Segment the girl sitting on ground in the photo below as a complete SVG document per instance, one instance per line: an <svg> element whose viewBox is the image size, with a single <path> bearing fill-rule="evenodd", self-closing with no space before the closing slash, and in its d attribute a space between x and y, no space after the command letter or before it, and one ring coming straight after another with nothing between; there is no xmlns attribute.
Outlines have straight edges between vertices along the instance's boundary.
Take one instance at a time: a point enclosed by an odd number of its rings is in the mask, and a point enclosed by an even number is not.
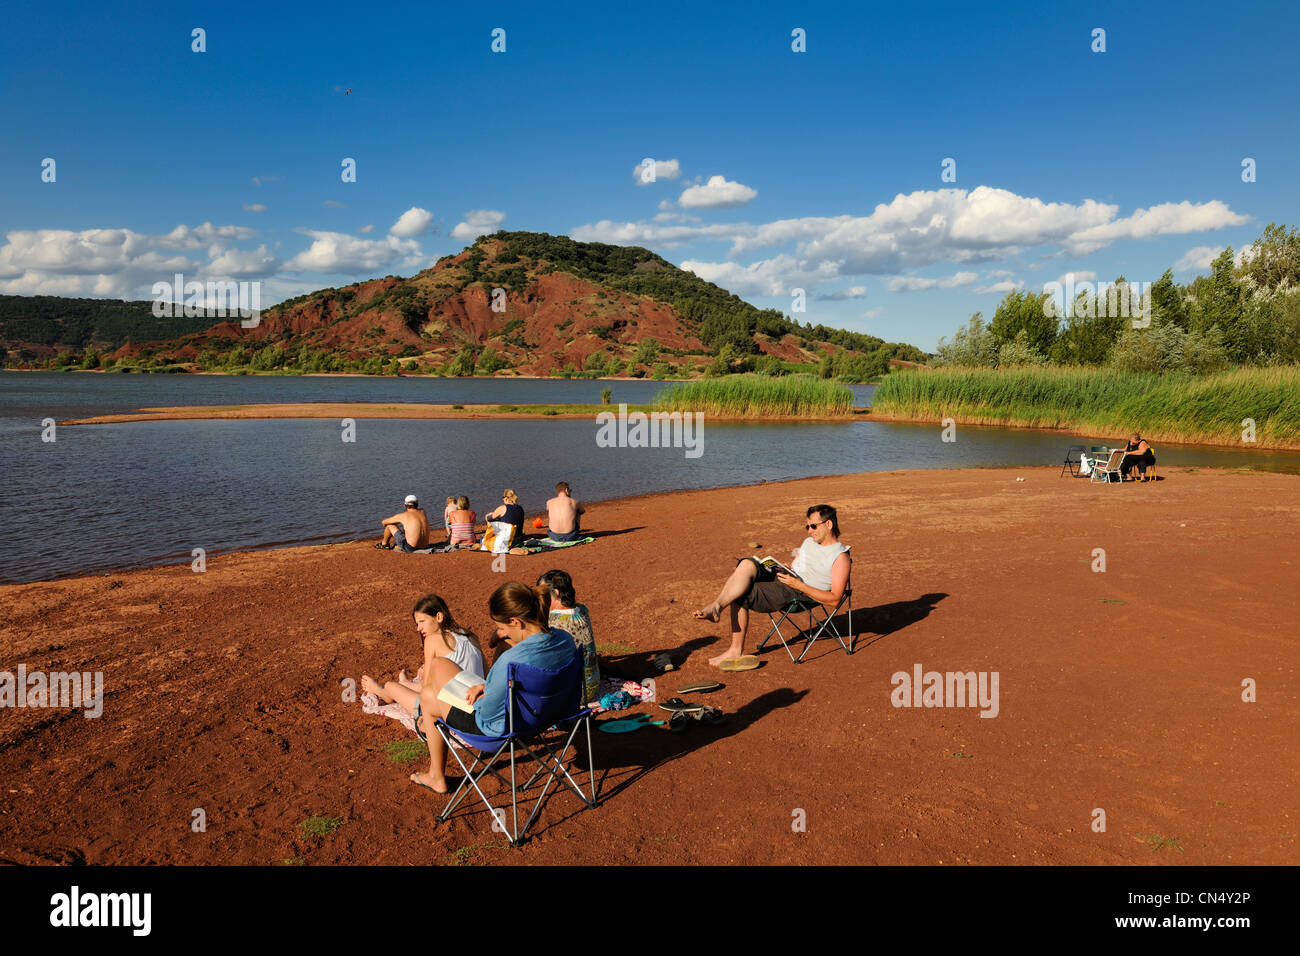
<svg viewBox="0 0 1300 956"><path fill-rule="evenodd" d="M363 692L375 694L384 703L395 703L412 713L415 718L417 733L423 741L428 733L422 726L419 703L424 684L435 671L435 661L444 661L461 670L481 675L486 671L483 655L477 638L472 632L457 625L445 601L438 594L429 594L417 602L412 613L416 628L421 636L424 662L417 672L415 681L408 679L404 670L399 673L397 680L381 684L365 674L361 680ZM418 774L412 774L412 781L421 782Z"/></svg>
<svg viewBox="0 0 1300 956"><path fill-rule="evenodd" d="M583 696L582 703L586 704L598 698L601 679L599 661L593 634L590 613L585 605L575 603L575 594L571 577L566 571L554 569L546 572L538 579L538 585L548 589L552 599L549 620L549 626L562 628L572 634L584 660Z"/></svg>
<svg viewBox="0 0 1300 956"><path fill-rule="evenodd" d="M545 588L531 588L520 582L508 582L496 589L489 601L489 614L496 627L491 646L504 643L508 648L498 656L485 681L470 687L465 700L475 707L471 714L438 699L439 691L462 671L449 657L435 657L426 671L424 683L418 694L403 686L389 684L396 702L414 711L421 738L427 743L430 753L430 771L411 775L412 781L439 793L447 793L448 783L445 774L446 744L433 723L439 717L454 729L471 735L500 736L507 732L508 664L517 663L554 671L571 664L578 653L573 637L561 628L547 628L551 596Z"/></svg>

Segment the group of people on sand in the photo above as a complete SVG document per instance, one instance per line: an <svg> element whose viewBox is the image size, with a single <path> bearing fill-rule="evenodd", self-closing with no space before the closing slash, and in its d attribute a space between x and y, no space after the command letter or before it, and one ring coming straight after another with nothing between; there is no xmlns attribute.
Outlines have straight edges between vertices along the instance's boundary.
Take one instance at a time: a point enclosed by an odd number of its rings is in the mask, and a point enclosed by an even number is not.
<svg viewBox="0 0 1300 956"><path fill-rule="evenodd" d="M581 657L583 671L581 697L583 704L593 699L601 678L589 611L577 602L570 574L557 568L543 574L534 587L514 580L498 587L488 600L488 612L494 628L488 647L505 646L489 670L477 635L457 623L445 599L433 593L418 600L411 615L422 642L423 662L413 679L401 670L396 679L381 683L363 674L361 689L386 703L396 703L413 715L417 734L430 750L430 770L411 774L411 781L441 794L449 790L445 773L446 743L435 726L436 719L463 733L496 737L506 732L508 697L507 664L514 663L558 671ZM470 686L464 697L472 712L455 707L438 697L441 690L463 672Z"/></svg>
<svg viewBox="0 0 1300 956"><path fill-rule="evenodd" d="M444 527L447 537L440 550L476 549L503 551L524 541L525 513L513 488L502 492L502 504L484 516L484 526L481 539L478 530L478 516L470 507L469 497L462 495L447 496L444 512ZM404 510L382 521L383 535L376 548L411 552L436 547L427 515L415 494L408 494L404 502ZM581 537L580 520L586 509L574 498L569 485L562 481L557 483L555 496L547 501L548 539L557 542L577 541Z"/></svg>
<svg viewBox="0 0 1300 956"><path fill-rule="evenodd" d="M590 615L585 605L577 603L572 578L565 570L546 571L533 587L515 580L499 586L488 599L488 611L494 630L488 647L505 646L488 669L479 639L468 629L458 624L445 600L435 593L418 600L411 614L422 641L423 663L412 679L402 670L395 679L381 683L363 674L362 690L384 702L397 704L413 716L417 733L430 749L429 771L410 774L411 781L441 794L449 790L445 772L446 742L434 724L439 719L455 732L499 737L507 728L508 685L506 664L514 662L557 671L582 658L581 702L596 702L602 680ZM694 618L716 623L728 613L731 639L725 651L709 660L714 667L743 655L750 614L777 611L801 597L836 608L849 585L851 564L848 547L841 542L836 508L825 503L806 509L803 527L807 537L793 555L788 570L773 570L756 558L741 558L712 603L694 612ZM582 509L562 482L548 506L554 537L556 525L570 519L575 534ZM439 698L441 690L464 672L465 702L474 706L471 714ZM455 536L457 526L474 522L463 497L448 514L449 531ZM399 515L390 521L403 529L408 541L415 536ZM419 504L408 499L408 512Z"/></svg>

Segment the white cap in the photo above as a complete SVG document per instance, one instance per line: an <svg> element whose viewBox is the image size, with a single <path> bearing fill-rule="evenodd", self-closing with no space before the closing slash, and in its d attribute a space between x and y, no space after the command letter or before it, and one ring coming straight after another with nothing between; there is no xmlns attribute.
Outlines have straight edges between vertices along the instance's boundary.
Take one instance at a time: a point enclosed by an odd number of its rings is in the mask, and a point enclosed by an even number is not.
<svg viewBox="0 0 1300 956"><path fill-rule="evenodd" d="M417 505L418 501L417 497L413 494L408 494L405 499L405 505Z"/></svg>

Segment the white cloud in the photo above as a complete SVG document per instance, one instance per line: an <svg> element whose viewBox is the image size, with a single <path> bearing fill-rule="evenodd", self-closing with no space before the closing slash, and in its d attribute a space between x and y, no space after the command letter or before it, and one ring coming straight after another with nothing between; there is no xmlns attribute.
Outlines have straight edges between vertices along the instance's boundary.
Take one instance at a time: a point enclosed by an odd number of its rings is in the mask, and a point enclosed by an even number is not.
<svg viewBox="0 0 1300 956"><path fill-rule="evenodd" d="M326 200L321 204L327 208L346 208L345 204L341 202L333 200Z"/></svg>
<svg viewBox="0 0 1300 956"><path fill-rule="evenodd" d="M282 264L280 259L269 252L264 244L253 250L229 249L215 256L208 264L207 270L217 275L235 278L243 278L266 277L276 272Z"/></svg>
<svg viewBox="0 0 1300 956"><path fill-rule="evenodd" d="M419 264L422 259L419 243L414 240L392 236L374 240L357 238L347 234L323 231L302 230L314 240L309 248L290 259L283 267L288 272L339 273L374 272L396 266L407 267Z"/></svg>
<svg viewBox="0 0 1300 956"><path fill-rule="evenodd" d="M412 207L402 214L389 230L390 235L406 238L412 238L425 232L428 228L433 219L432 213L425 209L418 207Z"/></svg>
<svg viewBox="0 0 1300 956"><path fill-rule="evenodd" d="M465 220L457 224L451 234L452 238L463 240L472 240L484 235L497 231L506 217L504 212L492 210L472 210L465 213Z"/></svg>
<svg viewBox="0 0 1300 956"><path fill-rule="evenodd" d="M861 318L868 319L872 319L877 318L884 313L883 308L877 307L868 310L861 314Z"/></svg>
<svg viewBox="0 0 1300 956"><path fill-rule="evenodd" d="M1136 211L1130 216L1094 226L1069 236L1065 250L1074 254L1086 254L1120 239L1147 238L1154 236L1213 230L1248 223L1249 216L1233 213L1225 203L1214 200L1206 203L1195 204L1185 201L1178 203L1165 203Z"/></svg>
<svg viewBox="0 0 1300 956"><path fill-rule="evenodd" d="M973 291L977 294L1002 294L1023 289L1026 286L1024 280L1010 281L1012 280L1004 280L993 284L976 287Z"/></svg>
<svg viewBox="0 0 1300 956"><path fill-rule="evenodd" d="M782 255L743 267L732 262L714 263L687 260L681 263L680 268L693 272L701 278L737 294L764 296L790 296L793 288L810 288L835 278L833 263L827 263L818 269L805 269L791 256Z"/></svg>
<svg viewBox="0 0 1300 956"><path fill-rule="evenodd" d="M1074 272L1063 274L1057 278L1056 282L1063 286L1067 285L1067 277L1072 277L1073 283L1079 283L1087 281L1095 281L1097 277L1097 273L1092 270L1082 270Z"/></svg>
<svg viewBox="0 0 1300 956"><path fill-rule="evenodd" d="M887 287L889 292L906 292L953 288L972 284L978 280L978 274L970 271L961 271L948 278L923 278L904 276L891 278L888 282Z"/></svg>
<svg viewBox="0 0 1300 956"><path fill-rule="evenodd" d="M797 285L811 275L840 279L866 275L892 275L941 263L971 266L1003 260L1033 246L1055 247L1054 255L1092 251L1117 239L1211 229L1245 220L1220 202L1164 204L1118 220L1119 207L1089 199L1076 204L1049 202L982 185L971 190L943 189L900 194L876 207L868 216L807 217L760 223L704 224L600 221L570 230L573 239L663 248L703 241L729 241L728 257L794 243L794 252L747 264L694 262L698 270L744 282L746 288ZM792 270L789 282L778 275L783 266ZM989 289L1021 287L1018 283L992 285ZM741 288L718 282L738 293Z"/></svg>
<svg viewBox="0 0 1300 956"><path fill-rule="evenodd" d="M865 297L867 290L865 286L854 286L849 288L836 291L836 292L816 297L824 301L840 301Z"/></svg>
<svg viewBox="0 0 1300 956"><path fill-rule="evenodd" d="M265 183L278 182L282 180L282 177L278 176L256 176L251 177L251 181L254 185L259 187Z"/></svg>
<svg viewBox="0 0 1300 956"><path fill-rule="evenodd" d="M266 212L268 207L259 203L250 204L246 203L241 205L245 212L262 213Z"/></svg>
<svg viewBox="0 0 1300 956"><path fill-rule="evenodd" d="M680 174L680 165L677 159L670 160L653 160L654 170L654 180L649 180L643 176L643 171L647 170L648 165L644 160L638 163L633 170L634 179L637 185L648 186L659 180L673 180L678 178Z"/></svg>
<svg viewBox="0 0 1300 956"><path fill-rule="evenodd" d="M358 231L361 234L367 234L371 232L374 228L374 224L369 224L359 228Z"/></svg>
<svg viewBox="0 0 1300 956"><path fill-rule="evenodd" d="M738 206L747 204L757 196L757 191L740 183L727 181L724 176L710 176L706 184L688 187L682 193L677 202L683 208L721 208Z"/></svg>

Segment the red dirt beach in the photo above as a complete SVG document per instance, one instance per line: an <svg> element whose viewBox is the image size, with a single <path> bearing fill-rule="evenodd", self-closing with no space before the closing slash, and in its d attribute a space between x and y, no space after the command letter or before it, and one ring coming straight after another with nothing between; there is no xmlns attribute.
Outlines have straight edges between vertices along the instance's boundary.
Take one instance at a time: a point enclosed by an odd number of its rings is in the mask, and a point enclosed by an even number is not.
<svg viewBox="0 0 1300 956"><path fill-rule="evenodd" d="M1162 467L1160 482L1101 487L1039 468L875 473L645 497L592 505L586 522L599 536L593 544L545 556L510 556L506 575L491 572L489 554L405 555L373 550L373 541L209 556L204 574L180 565L0 588L5 669L103 671L103 716L86 720L79 709L6 709L0 722L0 860L13 863L600 864L1297 864L1297 792L1300 476ZM398 723L343 700L342 681L415 669L420 651L409 610L425 592L443 594L462 623L487 636L486 598L505 579L532 581L551 566L567 569L591 614L603 661L642 677L658 652L674 654L679 668L657 679L661 698L702 677L721 676L726 688L700 698L727 713L722 726L594 736L602 802L586 812L571 793L553 794L523 848L509 848L480 805L437 825L444 800L407 781L417 763L392 763L384 745L414 739ZM706 664L724 630L692 619L742 554L786 554L802 540L804 508L822 501L838 506L844 541L853 546L854 655L822 640L797 667L776 643L753 672L720 675ZM979 707L894 707L892 675L922 670L998 673L997 716L981 717ZM299 826L314 815L338 821L318 836ZM756 617L747 651L767 629Z"/></svg>

